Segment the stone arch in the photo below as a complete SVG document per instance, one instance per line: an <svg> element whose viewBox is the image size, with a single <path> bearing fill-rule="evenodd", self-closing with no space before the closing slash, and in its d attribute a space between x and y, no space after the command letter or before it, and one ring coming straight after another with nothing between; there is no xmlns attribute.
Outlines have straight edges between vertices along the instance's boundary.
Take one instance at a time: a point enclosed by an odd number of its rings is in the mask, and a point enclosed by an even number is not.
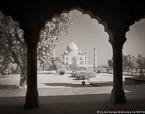
<svg viewBox="0 0 145 114"><path fill-rule="evenodd" d="M145 19L145 15L141 17L136 19L137 20L133 20L132 23L129 23L128 28L128 30L126 32L130 31L130 27L134 25L134 23L135 25L137 21L138 22L144 19Z"/></svg>
<svg viewBox="0 0 145 114"><path fill-rule="evenodd" d="M83 13L84 14L85 14L89 15L91 19L96 19L97 20L99 24L103 25L104 29L104 31L108 33L109 37L109 42L112 38L112 32L113 31L109 30L107 22L103 21L101 17L102 16L100 16L96 14L94 14L90 11L86 11L82 8L78 7L74 7L70 9L70 11L75 10L75 9Z"/></svg>
<svg viewBox="0 0 145 114"><path fill-rule="evenodd" d="M50 21L55 17L59 17L62 13L69 13L70 11L77 10L81 12L83 16L85 14L86 14L90 17L90 21L93 19L97 20L99 25L100 23L104 28L104 32L108 33L109 37L108 42L109 44L111 40L112 42L113 38L112 32L109 28L107 22L103 21L101 17L92 13L91 11L86 11L83 9L79 7L73 7L68 10L63 10L59 13L54 14L53 16L49 18L43 23L43 27L41 28L40 29L40 33L43 29L44 31L45 24ZM76 60L75 61L76 63Z"/></svg>
<svg viewBox="0 0 145 114"><path fill-rule="evenodd" d="M145 14L144 16L140 17L142 18L137 18L135 21L134 19L130 25L129 23L128 30L126 33L127 42L125 44L125 52L126 50L125 55L126 53L129 57L130 55L130 60L133 60L133 57L135 61L135 58L136 60L139 54L143 54L144 57L143 48L144 50L144 40L145 42L144 37L142 34L137 34L139 33L137 32L141 33L140 32L144 34L143 32L144 30ZM135 65L134 67L138 65L137 64L134 60ZM129 68L131 72L131 70L135 70L133 68ZM132 47L130 51L128 48L128 47ZM137 47L139 48L135 49L136 45ZM136 51L131 51L134 50Z"/></svg>
<svg viewBox="0 0 145 114"><path fill-rule="evenodd" d="M89 16L90 20L91 21L95 20L98 22L96 23L100 25L98 26L102 26L103 30L104 33L108 33L107 34L109 37L110 38L106 37L108 38L104 40L108 40L108 44L111 44L112 39L113 41L113 37L112 33L111 28L109 30L109 26L106 21L103 21L101 17L98 15L96 14L98 13L95 14L90 11L92 10L84 10L84 9L77 6L70 8L62 10L61 12L59 9L58 13L53 14L50 18L48 15L48 20L45 15L45 19L47 19L42 23L40 27L41 27L39 32L41 33L42 30L44 30L45 26L48 22L51 22L54 17L58 17L63 13L68 13L74 10L76 10L82 13L82 15L86 15ZM40 36L40 34L38 35ZM40 37L38 38L40 39ZM38 41L40 42L40 40Z"/></svg>
<svg viewBox="0 0 145 114"><path fill-rule="evenodd" d="M40 31L44 29L45 24L55 17L60 16L60 14L65 13L69 13L70 11L77 10L83 13L84 14L88 14L86 15L90 16L91 19L96 19L100 25L101 24L104 28L104 31L108 33L109 37L108 42L109 40L109 44L113 39L112 31L109 29L107 22L103 21L101 17L102 16L96 15L98 14L94 14L90 11L87 11L82 8L81 8L77 6L75 7L73 7L69 9L66 9L62 11L59 13L55 14L50 18L46 20L44 25L43 26L40 30Z"/></svg>
<svg viewBox="0 0 145 114"><path fill-rule="evenodd" d="M125 30L126 34L130 31L132 26L139 22L143 20L145 20L145 15L143 15L135 19L128 23L127 24L126 29ZM126 40L128 40L128 39L126 35Z"/></svg>

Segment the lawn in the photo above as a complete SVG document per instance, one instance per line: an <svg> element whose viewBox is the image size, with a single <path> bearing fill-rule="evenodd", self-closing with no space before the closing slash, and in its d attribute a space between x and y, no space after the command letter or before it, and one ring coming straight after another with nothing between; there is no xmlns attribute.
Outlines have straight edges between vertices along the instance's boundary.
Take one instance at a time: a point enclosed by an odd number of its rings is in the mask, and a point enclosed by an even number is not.
<svg viewBox="0 0 145 114"><path fill-rule="evenodd" d="M82 87L82 82L83 80L78 80L74 77L71 76L71 74L60 75L55 73L49 73L45 72L43 73L38 73L38 88L65 88L78 87ZM90 82L99 83L99 87L100 86L105 84L107 86L111 86L112 84L113 78L112 74L101 73L97 73L95 78L92 78L88 80L84 80L87 87L91 87ZM17 88L17 87L19 84L20 79L20 75L18 74L15 74L11 75L6 75L3 77L2 75L0 78L0 86L1 90L3 88ZM128 76L124 76L123 80L124 82L124 78Z"/></svg>

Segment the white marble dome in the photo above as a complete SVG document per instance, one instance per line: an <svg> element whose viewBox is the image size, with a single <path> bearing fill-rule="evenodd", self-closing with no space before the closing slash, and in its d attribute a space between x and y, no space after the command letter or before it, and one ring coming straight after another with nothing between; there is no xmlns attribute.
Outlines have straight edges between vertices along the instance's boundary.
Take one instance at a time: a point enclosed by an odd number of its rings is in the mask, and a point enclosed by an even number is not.
<svg viewBox="0 0 145 114"><path fill-rule="evenodd" d="M65 51L64 54L67 55L68 53L68 51Z"/></svg>
<svg viewBox="0 0 145 114"><path fill-rule="evenodd" d="M78 53L78 46L73 42L72 42L67 46L66 50L70 53Z"/></svg>

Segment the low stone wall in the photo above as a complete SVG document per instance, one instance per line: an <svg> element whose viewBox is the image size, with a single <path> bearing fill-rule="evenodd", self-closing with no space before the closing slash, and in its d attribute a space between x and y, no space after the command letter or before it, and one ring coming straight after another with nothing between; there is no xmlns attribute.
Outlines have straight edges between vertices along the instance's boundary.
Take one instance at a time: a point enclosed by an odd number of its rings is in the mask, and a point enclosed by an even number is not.
<svg viewBox="0 0 145 114"><path fill-rule="evenodd" d="M126 77L125 80L125 84L128 85L132 85L141 84L145 84L145 79L137 77Z"/></svg>

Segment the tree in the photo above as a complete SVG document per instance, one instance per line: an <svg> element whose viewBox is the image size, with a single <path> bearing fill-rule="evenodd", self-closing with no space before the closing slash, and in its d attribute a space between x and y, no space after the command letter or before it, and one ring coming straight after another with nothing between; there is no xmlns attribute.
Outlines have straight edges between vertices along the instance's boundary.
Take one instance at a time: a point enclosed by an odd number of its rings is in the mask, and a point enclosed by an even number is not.
<svg viewBox="0 0 145 114"><path fill-rule="evenodd" d="M0 13L0 64L3 66L2 70L4 70L10 62L11 63L15 63L20 67L21 71L20 80L20 84L19 84L21 87L25 85L27 73L26 72L26 47L24 39L24 31L19 27L19 23L13 20L11 16L5 16L1 11Z"/></svg>
<svg viewBox="0 0 145 114"><path fill-rule="evenodd" d="M21 28L20 30L19 24L18 22L13 20L11 16L5 16L1 11L0 13L0 67L1 71L5 70L8 64L11 63L16 63L19 67L21 71L20 80L20 84L19 82L20 87L24 87L26 84L27 72L26 68L27 68L26 62L27 58L27 50L26 45L24 39L24 32ZM60 36L68 32L66 30L68 27L68 25L71 21L70 14L66 13L62 13L60 17L56 17L52 19L52 22L50 22L46 23L45 28L41 31L40 36L40 41L38 45L38 60L40 60L40 66L42 62L43 64L47 65L46 66L50 64L49 58L52 53L51 52L54 48L60 41Z"/></svg>
<svg viewBox="0 0 145 114"><path fill-rule="evenodd" d="M113 69L113 58L108 60L108 64L111 69Z"/></svg>
<svg viewBox="0 0 145 114"><path fill-rule="evenodd" d="M74 72L75 71L77 70L78 66L78 64L76 63L72 63L74 64L69 65L70 70Z"/></svg>
<svg viewBox="0 0 145 114"><path fill-rule="evenodd" d="M129 71L130 67L132 70L132 66L133 64L131 60L131 55L129 55L123 54L123 62L122 60L123 64L122 62L124 69L128 69ZM113 58L108 60L108 64L110 68L113 68Z"/></svg>
<svg viewBox="0 0 145 114"><path fill-rule="evenodd" d="M140 75L141 77L144 76L143 69L145 69L145 57L144 57L140 54L139 54L136 62L138 63L138 67L140 70Z"/></svg>
<svg viewBox="0 0 145 114"><path fill-rule="evenodd" d="M62 57L56 57L54 61L53 60L53 65L54 65L57 72L65 72L66 69L63 61Z"/></svg>
<svg viewBox="0 0 145 114"><path fill-rule="evenodd" d="M124 69L128 71L129 73L129 69L133 69L132 68L131 55L129 55L123 54L123 65Z"/></svg>
<svg viewBox="0 0 145 114"><path fill-rule="evenodd" d="M62 13L60 16L56 17L53 18L52 21L48 21L45 25L45 27L41 30L40 35L40 42L38 44L37 53L38 51L37 58L40 66L43 66L48 67L52 65L52 61L53 51L56 46L60 43L60 37L68 33L67 29L68 29L70 23L71 25L72 21L71 14L67 13Z"/></svg>

